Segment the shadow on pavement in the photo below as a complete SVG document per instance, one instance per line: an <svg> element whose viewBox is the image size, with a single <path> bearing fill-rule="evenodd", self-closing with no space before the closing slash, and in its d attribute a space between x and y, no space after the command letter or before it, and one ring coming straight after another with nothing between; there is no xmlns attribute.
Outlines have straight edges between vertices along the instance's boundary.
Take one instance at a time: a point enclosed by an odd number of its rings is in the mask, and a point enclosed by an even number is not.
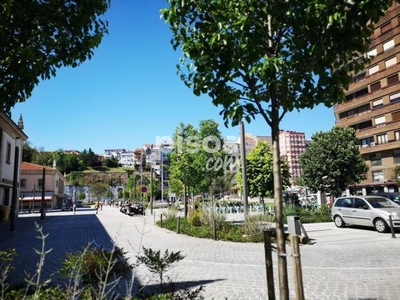
<svg viewBox="0 0 400 300"><path fill-rule="evenodd" d="M62 278L58 273L62 266L62 262L65 258L67 253L74 253L80 251L90 244L96 243L95 247L100 247L107 250L113 248L112 240L103 226L95 214L76 214L64 212L53 213L49 212L44 220L40 220L40 216L37 214L17 218L15 222L15 231L11 234L9 221L0 223L0 251L4 251L8 249L16 249L17 255L12 265L14 268L8 275L8 280L11 286L18 286L25 285L26 273L32 276L35 272L40 258L35 250L42 251L42 241L39 233L35 227L35 222L41 227L44 235L46 235L44 250L47 251L52 250L46 255L44 264L42 278L41 282L52 277L51 285L56 285L65 286L66 279ZM134 287L141 284L135 279ZM124 278L124 280L129 280L129 278Z"/></svg>
<svg viewBox="0 0 400 300"><path fill-rule="evenodd" d="M162 294L162 290L166 291L169 287L171 291L181 291L188 290L194 288L198 289L198 288L202 287L203 291L206 289L204 285L216 282L222 281L225 279L218 279L214 280L207 280L189 281L185 281L169 283L164 283L163 288L162 288L160 284L152 284L144 286L141 290L141 294L146 295L157 295Z"/></svg>

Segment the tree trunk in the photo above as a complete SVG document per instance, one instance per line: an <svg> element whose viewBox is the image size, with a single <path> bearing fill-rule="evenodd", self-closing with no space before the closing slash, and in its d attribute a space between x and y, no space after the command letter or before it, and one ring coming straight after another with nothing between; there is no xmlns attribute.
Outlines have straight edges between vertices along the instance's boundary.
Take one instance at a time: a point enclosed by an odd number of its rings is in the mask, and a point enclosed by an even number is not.
<svg viewBox="0 0 400 300"><path fill-rule="evenodd" d="M289 298L288 276L287 269L287 263L285 243L285 237L283 219L283 202L282 183L280 161L279 136L279 112L276 100L272 100L272 114L271 123L273 146L273 164L274 186L274 199L275 205L276 227L277 240L278 260L278 268L279 288L280 300L288 300Z"/></svg>

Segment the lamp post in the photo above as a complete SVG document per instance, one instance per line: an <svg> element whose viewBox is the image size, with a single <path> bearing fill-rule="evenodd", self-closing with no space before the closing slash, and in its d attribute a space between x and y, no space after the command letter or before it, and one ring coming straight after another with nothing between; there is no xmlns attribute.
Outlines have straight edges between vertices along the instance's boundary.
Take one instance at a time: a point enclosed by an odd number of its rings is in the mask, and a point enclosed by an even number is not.
<svg viewBox="0 0 400 300"><path fill-rule="evenodd" d="M163 203L164 197L164 182L163 177L164 179L163 161L163 146L161 143L160 152L160 167L161 183L161 199Z"/></svg>
<svg viewBox="0 0 400 300"><path fill-rule="evenodd" d="M150 202L151 211L151 215L153 215L153 168L154 167L150 166L150 198L151 204Z"/></svg>

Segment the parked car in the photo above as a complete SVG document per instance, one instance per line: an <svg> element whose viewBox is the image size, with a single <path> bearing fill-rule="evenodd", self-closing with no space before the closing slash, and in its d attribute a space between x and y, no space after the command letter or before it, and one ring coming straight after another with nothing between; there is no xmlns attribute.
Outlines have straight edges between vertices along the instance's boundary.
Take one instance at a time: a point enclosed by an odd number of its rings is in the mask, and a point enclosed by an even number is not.
<svg viewBox="0 0 400 300"><path fill-rule="evenodd" d="M129 215L145 215L145 210L143 205L138 203L129 203L126 208L125 213Z"/></svg>
<svg viewBox="0 0 400 300"><path fill-rule="evenodd" d="M67 210L65 211L71 210L71 212L73 208L73 204L71 200L66 200L62 202L61 209L62 211Z"/></svg>
<svg viewBox="0 0 400 300"><path fill-rule="evenodd" d="M389 199L395 202L400 205L400 193L390 192L380 192L382 193L370 194L373 196L381 196Z"/></svg>
<svg viewBox="0 0 400 300"><path fill-rule="evenodd" d="M120 212L125 213L126 213L129 205L128 203L124 203L126 204L121 204L120 207Z"/></svg>
<svg viewBox="0 0 400 300"><path fill-rule="evenodd" d="M337 227L343 227L346 225L357 225L373 227L379 232L388 232L390 228L389 216L391 216L394 229L395 228L400 228L400 205L384 197L378 196L351 196L347 197L340 197L336 199L331 210L331 216L334 222Z"/></svg>

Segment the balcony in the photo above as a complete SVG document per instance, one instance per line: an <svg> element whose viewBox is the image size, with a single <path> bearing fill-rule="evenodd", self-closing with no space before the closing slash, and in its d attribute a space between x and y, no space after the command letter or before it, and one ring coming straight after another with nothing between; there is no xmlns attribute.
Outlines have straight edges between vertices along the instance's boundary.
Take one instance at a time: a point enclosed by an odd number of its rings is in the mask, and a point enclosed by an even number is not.
<svg viewBox="0 0 400 300"><path fill-rule="evenodd" d="M368 145L362 146L360 146L360 152L361 154L365 154L377 152L381 152L385 150L392 150L400 148L400 141L394 140L386 143L378 144L374 144L376 143L372 142Z"/></svg>

